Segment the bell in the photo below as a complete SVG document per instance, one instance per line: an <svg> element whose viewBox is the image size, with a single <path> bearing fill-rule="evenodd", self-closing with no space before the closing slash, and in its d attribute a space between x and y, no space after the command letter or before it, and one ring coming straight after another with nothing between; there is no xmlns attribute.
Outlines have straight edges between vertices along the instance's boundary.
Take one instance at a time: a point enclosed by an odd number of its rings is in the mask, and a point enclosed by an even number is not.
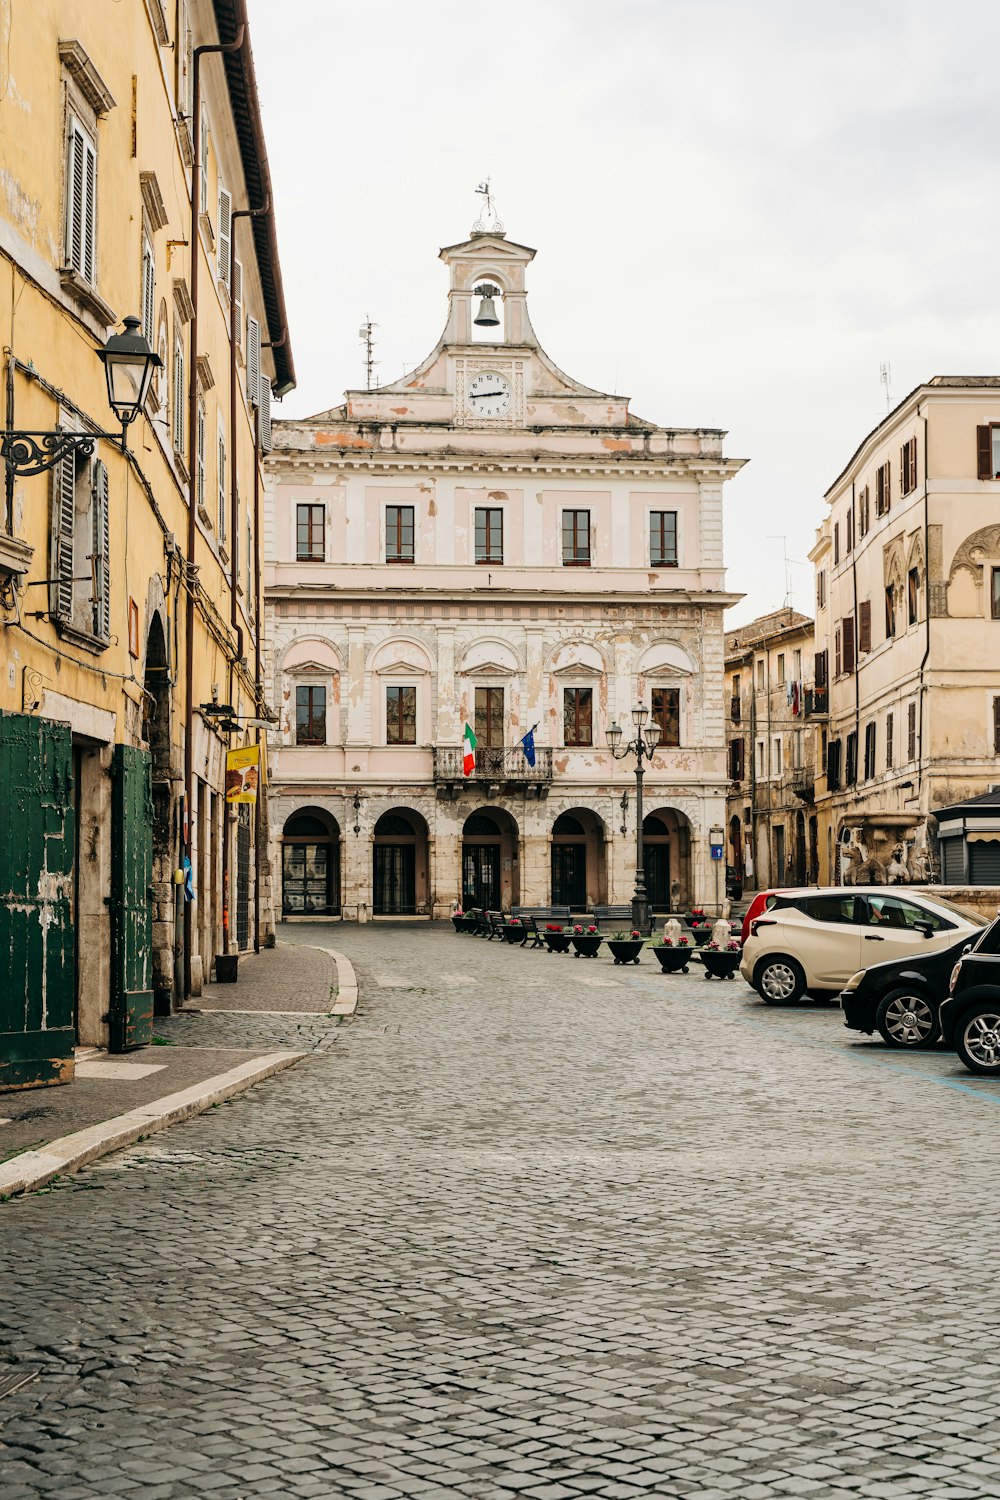
<svg viewBox="0 0 1000 1500"><path fill-rule="evenodd" d="M475 290L481 295L479 311L473 320L476 326L498 327L500 321L494 308L493 287L480 287Z"/></svg>

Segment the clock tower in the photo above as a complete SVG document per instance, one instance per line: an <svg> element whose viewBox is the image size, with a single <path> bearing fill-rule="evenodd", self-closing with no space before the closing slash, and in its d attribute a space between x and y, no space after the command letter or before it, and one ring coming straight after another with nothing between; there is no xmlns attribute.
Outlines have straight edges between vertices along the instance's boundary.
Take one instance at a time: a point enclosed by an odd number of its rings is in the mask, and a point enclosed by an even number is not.
<svg viewBox="0 0 1000 1500"><path fill-rule="evenodd" d="M590 388L563 372L539 345L528 311L526 281L535 250L509 239L497 223L439 251L449 276L447 318L439 342L415 370L375 390L349 390L343 403L303 421L276 422L266 493L271 540L266 580L270 670L281 719L271 746L271 801L281 907L286 916L448 915L454 905L558 907L580 914L630 902L636 876L635 766L610 755L606 732L641 707L660 728L660 746L645 767L644 873L655 914L716 898L707 831L724 818L727 781L723 733L723 611L736 597L726 592L722 553L722 487L742 464L724 455L721 429L666 427L633 414L628 398ZM477 740L472 774L463 771L464 725Z"/></svg>

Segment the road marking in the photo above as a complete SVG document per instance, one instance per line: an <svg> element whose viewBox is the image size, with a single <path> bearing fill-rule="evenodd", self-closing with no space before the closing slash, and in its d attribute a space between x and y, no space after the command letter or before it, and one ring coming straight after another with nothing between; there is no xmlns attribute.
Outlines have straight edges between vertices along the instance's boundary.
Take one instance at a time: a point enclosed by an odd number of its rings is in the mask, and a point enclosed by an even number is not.
<svg viewBox="0 0 1000 1500"><path fill-rule="evenodd" d="M377 984L382 988L412 989L414 986L410 980L390 975L376 975L375 978Z"/></svg>
<svg viewBox="0 0 1000 1500"><path fill-rule="evenodd" d="M115 1060L87 1060L76 1064L75 1073L76 1078L101 1078L118 1079L123 1081L139 1079L165 1069L166 1064L139 1064Z"/></svg>

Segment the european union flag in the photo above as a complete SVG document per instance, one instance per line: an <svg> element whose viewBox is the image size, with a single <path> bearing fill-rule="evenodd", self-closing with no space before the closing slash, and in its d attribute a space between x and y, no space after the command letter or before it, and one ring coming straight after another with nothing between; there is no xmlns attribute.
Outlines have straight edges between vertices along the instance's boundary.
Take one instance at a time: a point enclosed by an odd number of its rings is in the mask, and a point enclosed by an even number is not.
<svg viewBox="0 0 1000 1500"><path fill-rule="evenodd" d="M534 738L534 732L531 728L520 742L522 748L528 765L533 768L536 763L536 758Z"/></svg>

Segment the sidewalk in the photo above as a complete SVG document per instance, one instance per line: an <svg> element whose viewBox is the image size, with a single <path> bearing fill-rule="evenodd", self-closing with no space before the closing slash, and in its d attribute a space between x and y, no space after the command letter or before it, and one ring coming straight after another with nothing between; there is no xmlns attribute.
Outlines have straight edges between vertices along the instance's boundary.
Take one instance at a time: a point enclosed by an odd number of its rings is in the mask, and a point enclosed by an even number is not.
<svg viewBox="0 0 1000 1500"><path fill-rule="evenodd" d="M156 1018L154 1044L119 1056L93 1049L79 1050L73 1083L43 1089L0 1093L0 1199L33 1188L245 1090L333 1040L328 1032L357 1006L357 989L352 966L344 956L316 947L280 942L275 949L241 959L238 983L206 986L206 995L174 1017ZM281 1018L301 1017L297 1027Z"/></svg>

